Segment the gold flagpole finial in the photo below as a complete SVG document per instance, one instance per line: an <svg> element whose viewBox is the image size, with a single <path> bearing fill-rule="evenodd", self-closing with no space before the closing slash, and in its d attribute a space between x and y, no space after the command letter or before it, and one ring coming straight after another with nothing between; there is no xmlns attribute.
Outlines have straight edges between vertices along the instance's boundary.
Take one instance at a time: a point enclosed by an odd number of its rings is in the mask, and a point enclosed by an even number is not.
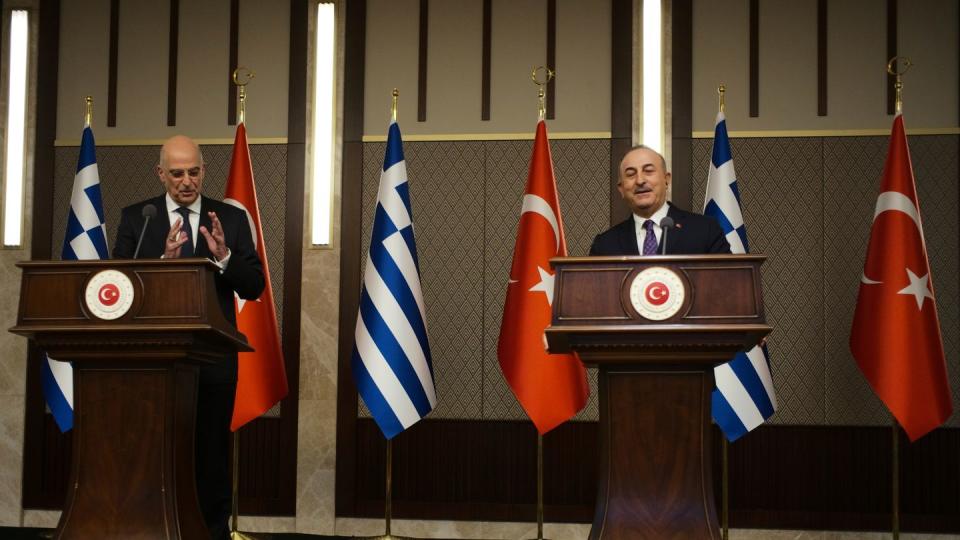
<svg viewBox="0 0 960 540"><path fill-rule="evenodd" d="M895 56L887 62L887 73L895 77L895 114L902 114L902 76L914 65L908 57ZM903 69L900 71L897 70L897 64L898 60L902 60Z"/></svg>
<svg viewBox="0 0 960 540"><path fill-rule="evenodd" d="M241 124L245 123L245 103L246 95L245 86L255 77L255 73L247 67L239 66L232 72L232 80L235 85L239 87L238 98L237 124ZM244 82L240 82L240 76L241 72L245 74Z"/></svg>
<svg viewBox="0 0 960 540"><path fill-rule="evenodd" d="M84 118L85 126L91 126L92 122L93 112L93 100L92 96L85 96L85 111Z"/></svg>
<svg viewBox="0 0 960 540"><path fill-rule="evenodd" d="M531 73L531 79L538 87L538 106L539 120L544 120L546 112L545 99L545 87L549 82L555 78L555 71L545 66L536 66ZM541 82L538 78L538 73L541 69L545 72L545 81Z"/></svg>
<svg viewBox="0 0 960 540"><path fill-rule="evenodd" d="M392 97L391 112L391 122L395 123L397 120L398 100L399 92L397 88L394 88L391 93Z"/></svg>
<svg viewBox="0 0 960 540"><path fill-rule="evenodd" d="M725 93L726 89L725 85L722 81L718 87L719 103L719 112L724 113L725 111Z"/></svg>

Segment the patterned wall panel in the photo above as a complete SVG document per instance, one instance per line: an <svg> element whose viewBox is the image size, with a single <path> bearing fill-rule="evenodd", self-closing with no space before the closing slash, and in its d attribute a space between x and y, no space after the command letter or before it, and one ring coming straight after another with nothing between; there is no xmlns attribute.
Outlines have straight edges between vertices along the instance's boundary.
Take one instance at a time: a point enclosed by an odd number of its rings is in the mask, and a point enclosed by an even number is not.
<svg viewBox="0 0 960 540"><path fill-rule="evenodd" d="M774 329L768 341L779 408L773 422L788 424L821 423L824 417L823 390L824 379L822 278L824 267L822 255L823 229L821 143L819 139L803 138L772 138L768 139L736 139L731 143L751 251L768 255L762 270L767 321ZM702 210L712 140L697 140L694 145L693 182L694 210Z"/></svg>
<svg viewBox="0 0 960 540"><path fill-rule="evenodd" d="M517 419L526 418L500 373L496 350L506 284L532 146L532 141L409 142L404 145L415 217L416 232L439 403L432 418ZM569 253L585 254L594 235L608 225L607 196L609 142L604 140L556 140L552 145ZM366 256L385 144L368 142L364 147L362 257ZM593 393L587 408L578 418L596 419L596 378L591 374ZM359 415L368 415L361 402Z"/></svg>
<svg viewBox="0 0 960 540"><path fill-rule="evenodd" d="M159 155L159 146L103 146L96 149L106 223L108 242L112 250L122 208L128 205L163 193L163 188L154 171ZM286 190L286 145L255 145L250 147L261 215L261 222L266 244L272 284L274 288L278 321L282 330L285 206ZM79 149L78 147L56 147L55 159L53 238L53 258L59 258L65 230L68 209ZM202 148L207 167L202 193L222 200L232 152L232 145L210 145Z"/></svg>
<svg viewBox="0 0 960 540"><path fill-rule="evenodd" d="M831 308L828 314L833 324L828 325L824 337L824 355L827 360L825 376L824 398L826 405L824 423L876 425L889 423L890 417L860 372L849 350L849 337L881 175L887 151L887 138L883 137L824 138L825 177L824 223L832 232L825 237L823 256L832 272L824 276L824 294Z"/></svg>

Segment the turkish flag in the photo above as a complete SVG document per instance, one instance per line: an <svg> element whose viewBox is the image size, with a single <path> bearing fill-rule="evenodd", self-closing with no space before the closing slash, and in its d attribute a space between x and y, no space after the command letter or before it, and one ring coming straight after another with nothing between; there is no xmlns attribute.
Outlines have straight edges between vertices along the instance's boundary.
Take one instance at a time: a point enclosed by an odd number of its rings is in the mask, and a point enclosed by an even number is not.
<svg viewBox="0 0 960 540"><path fill-rule="evenodd" d="M544 434L573 416L585 406L589 392L585 369L577 357L571 354L547 354L544 330L550 324L554 277L549 261L551 257L567 255L551 155L544 120L538 123L517 235L498 344L498 357L503 374L521 405L540 433Z"/></svg>
<svg viewBox="0 0 960 540"><path fill-rule="evenodd" d="M267 258L264 244L251 161L244 123L240 123L237 128L231 164L225 192L225 202L245 210L250 220L251 231L266 279L266 286L260 297L254 302L236 298L238 330L244 334L255 351L238 353L238 378L231 430L235 431L248 422L260 416L287 395L288 387Z"/></svg>
<svg viewBox="0 0 960 540"><path fill-rule="evenodd" d="M898 115L894 121L880 192L876 206L850 339L851 351L866 379L913 441L944 423L953 411L945 364L945 358L912 167L902 116Z"/></svg>

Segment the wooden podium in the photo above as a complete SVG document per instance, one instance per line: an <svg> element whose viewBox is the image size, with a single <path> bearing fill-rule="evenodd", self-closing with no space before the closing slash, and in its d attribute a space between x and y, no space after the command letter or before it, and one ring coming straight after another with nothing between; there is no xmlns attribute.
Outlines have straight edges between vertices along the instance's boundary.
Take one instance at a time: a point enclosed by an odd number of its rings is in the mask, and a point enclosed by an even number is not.
<svg viewBox="0 0 960 540"><path fill-rule="evenodd" d="M74 427L71 477L64 509L54 537L58 539L88 538L197 539L210 537L198 507L194 471L194 428L197 392L197 365L216 361L235 351L251 351L246 341L224 317L217 300L213 274L219 269L206 259L142 260L36 261L18 263L23 272L17 325L11 331L29 338L53 359L72 361L74 370Z"/></svg>
<svg viewBox="0 0 960 540"><path fill-rule="evenodd" d="M703 255L695 256L603 257L557 258L550 260L556 270L552 323L545 332L551 353L576 351L584 363L599 366L600 445L598 493L590 540L613 540L659 538L719 539L711 467L711 396L714 367L760 341L772 329L765 324L759 268L765 257L754 255Z"/></svg>

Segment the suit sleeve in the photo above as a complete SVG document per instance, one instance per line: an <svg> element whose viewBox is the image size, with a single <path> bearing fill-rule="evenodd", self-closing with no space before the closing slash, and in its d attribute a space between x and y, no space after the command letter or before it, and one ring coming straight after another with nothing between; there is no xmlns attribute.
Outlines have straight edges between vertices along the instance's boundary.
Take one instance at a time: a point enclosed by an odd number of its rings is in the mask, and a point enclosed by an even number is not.
<svg viewBox="0 0 960 540"><path fill-rule="evenodd" d="M131 211L128 207L122 211L120 222L118 228L112 255L113 259L132 259L136 246L138 232L136 227L131 218Z"/></svg>
<svg viewBox="0 0 960 540"><path fill-rule="evenodd" d="M590 247L589 256L598 256L603 255L602 251L599 245L600 239L600 235L596 235Z"/></svg>
<svg viewBox="0 0 960 540"><path fill-rule="evenodd" d="M731 254L731 248L724 234L722 229L714 218L708 216L708 231L707 254Z"/></svg>
<svg viewBox="0 0 960 540"><path fill-rule="evenodd" d="M265 279L262 264L255 249L246 216L242 210L237 210L231 227L234 231L232 241L228 241L228 247L231 252L229 264L221 276L241 298L248 300L255 300L261 295L265 287Z"/></svg>

